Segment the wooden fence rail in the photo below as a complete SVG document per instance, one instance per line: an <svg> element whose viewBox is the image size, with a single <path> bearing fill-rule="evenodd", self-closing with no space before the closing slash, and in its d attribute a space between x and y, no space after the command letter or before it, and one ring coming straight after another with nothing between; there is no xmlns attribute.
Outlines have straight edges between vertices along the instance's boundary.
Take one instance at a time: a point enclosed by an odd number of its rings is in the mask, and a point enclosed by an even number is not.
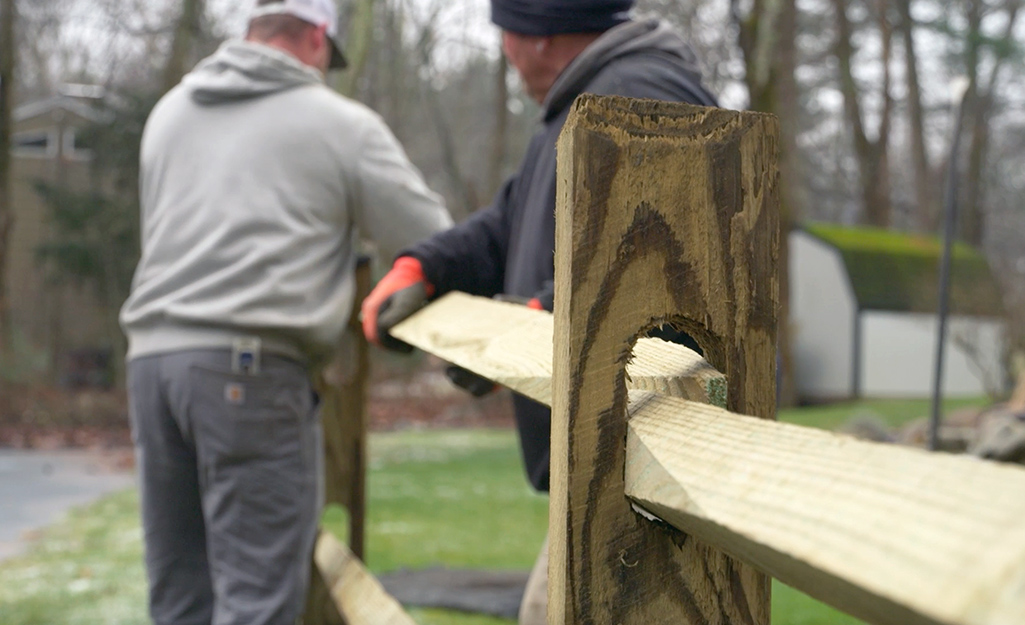
<svg viewBox="0 0 1025 625"><path fill-rule="evenodd" d="M520 305L477 297L456 292L448 294L395 328L392 335L452 363L474 371L495 382L551 407L553 318L551 314ZM634 358L628 370L630 387L721 406L725 405L725 377L694 352L681 346L656 339L640 339L634 351Z"/></svg>
<svg viewBox="0 0 1025 625"><path fill-rule="evenodd" d="M770 116L586 95L575 104L560 143L556 259L556 312L552 315L458 294L439 300L394 330L397 337L554 407L553 416L549 624L623 623L760 624L769 623L769 575L869 622L883 624L1008 625L1025 622L1025 471L978 460L916 451L774 422L777 228L776 123ZM709 362L682 348L636 337L667 321L695 336Z"/></svg>

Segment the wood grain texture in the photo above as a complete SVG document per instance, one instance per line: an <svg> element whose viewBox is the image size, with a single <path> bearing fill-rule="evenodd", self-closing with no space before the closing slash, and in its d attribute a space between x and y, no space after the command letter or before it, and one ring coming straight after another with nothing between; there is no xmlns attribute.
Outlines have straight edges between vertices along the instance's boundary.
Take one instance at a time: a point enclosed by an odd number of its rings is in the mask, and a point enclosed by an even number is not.
<svg viewBox="0 0 1025 625"><path fill-rule="evenodd" d="M553 318L550 313L531 309L521 305L458 293L448 293L392 329L392 335L417 347L547 405L551 405ZM644 338L639 340L627 369L629 387L719 405L724 405L726 392L725 378L693 350L661 340Z"/></svg>
<svg viewBox="0 0 1025 625"><path fill-rule="evenodd" d="M1025 470L1008 465L857 440L817 430L734 415L714 407L632 391L627 446L626 493L643 507L691 536L713 542L794 587L872 623L890 625L939 624L1006 625L1025 621Z"/></svg>
<svg viewBox="0 0 1025 625"><path fill-rule="evenodd" d="M637 338L656 325L671 323L695 337L713 366L726 375L730 409L771 419L774 413L778 232L777 122L772 116L657 102L584 95L574 105L559 142L556 236L556 269L549 589L549 622L559 624L763 624L769 622L769 580L755 570L676 531L654 525L634 512L624 490L627 390L625 365Z"/></svg>
<svg viewBox="0 0 1025 625"><path fill-rule="evenodd" d="M340 614L329 589L313 557L311 561L310 581L302 621L303 625L347 625Z"/></svg>
<svg viewBox="0 0 1025 625"><path fill-rule="evenodd" d="M365 406L369 368L369 348L359 321L359 305L371 289L371 275L369 259L360 258L355 274L356 288L353 310L333 361L324 371L314 375L321 401L320 412L323 433L325 504L338 504L347 508L349 523L349 547L356 557L362 559L365 553L366 479L366 460L367 434ZM313 569L304 612L304 625L336 625L341 622L335 605L315 563L310 563Z"/></svg>
<svg viewBox="0 0 1025 625"><path fill-rule="evenodd" d="M361 559L364 553L365 487L367 431L365 406L369 365L369 348L359 321L359 305L371 289L370 264L362 259L356 271L356 290L353 310L333 361L323 372L318 390L321 397L321 418L324 436L325 503L342 505L348 509L350 525L349 548Z"/></svg>
<svg viewBox="0 0 1025 625"><path fill-rule="evenodd" d="M321 531L315 550L315 562L346 625L415 625L415 621L405 612L397 600L387 593L380 583L346 547L330 534Z"/></svg>

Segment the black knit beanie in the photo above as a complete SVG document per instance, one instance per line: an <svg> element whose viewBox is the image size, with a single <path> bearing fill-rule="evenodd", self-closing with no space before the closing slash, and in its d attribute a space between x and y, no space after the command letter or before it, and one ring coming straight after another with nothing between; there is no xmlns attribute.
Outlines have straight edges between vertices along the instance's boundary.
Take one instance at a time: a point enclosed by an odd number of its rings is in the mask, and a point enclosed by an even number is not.
<svg viewBox="0 0 1025 625"><path fill-rule="evenodd" d="M524 35L545 36L568 33L603 32L628 20L634 0L491 0L491 21L504 30Z"/></svg>

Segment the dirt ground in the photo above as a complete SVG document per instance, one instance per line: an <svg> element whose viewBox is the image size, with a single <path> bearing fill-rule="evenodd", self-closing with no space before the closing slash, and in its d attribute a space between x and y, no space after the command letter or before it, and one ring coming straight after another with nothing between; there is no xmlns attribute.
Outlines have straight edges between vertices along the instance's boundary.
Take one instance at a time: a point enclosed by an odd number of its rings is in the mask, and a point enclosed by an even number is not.
<svg viewBox="0 0 1025 625"><path fill-rule="evenodd" d="M125 393L119 390L71 390L34 386L9 386L0 398L0 448L49 450L72 448L107 449L129 449L131 445ZM371 431L386 431L412 428L513 427L513 414L508 392L502 391L477 399L451 384L444 374L445 364L432 358L422 358L413 365L398 367L375 363L368 392L368 420Z"/></svg>

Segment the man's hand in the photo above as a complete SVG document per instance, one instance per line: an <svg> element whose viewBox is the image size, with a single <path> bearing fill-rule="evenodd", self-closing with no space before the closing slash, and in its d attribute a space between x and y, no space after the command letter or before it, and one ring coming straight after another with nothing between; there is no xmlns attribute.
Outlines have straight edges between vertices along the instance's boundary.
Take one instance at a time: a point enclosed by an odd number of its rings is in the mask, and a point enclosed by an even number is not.
<svg viewBox="0 0 1025 625"><path fill-rule="evenodd" d="M445 374L453 384L469 392L472 396L480 398L500 388L495 383L465 368L455 365L449 365L446 369Z"/></svg>
<svg viewBox="0 0 1025 625"><path fill-rule="evenodd" d="M389 335L390 329L423 307L434 292L434 287L426 281L420 261L411 257L400 257L395 262L392 268L380 281L361 305L363 330L368 341L394 351L408 353L414 349L408 344Z"/></svg>

